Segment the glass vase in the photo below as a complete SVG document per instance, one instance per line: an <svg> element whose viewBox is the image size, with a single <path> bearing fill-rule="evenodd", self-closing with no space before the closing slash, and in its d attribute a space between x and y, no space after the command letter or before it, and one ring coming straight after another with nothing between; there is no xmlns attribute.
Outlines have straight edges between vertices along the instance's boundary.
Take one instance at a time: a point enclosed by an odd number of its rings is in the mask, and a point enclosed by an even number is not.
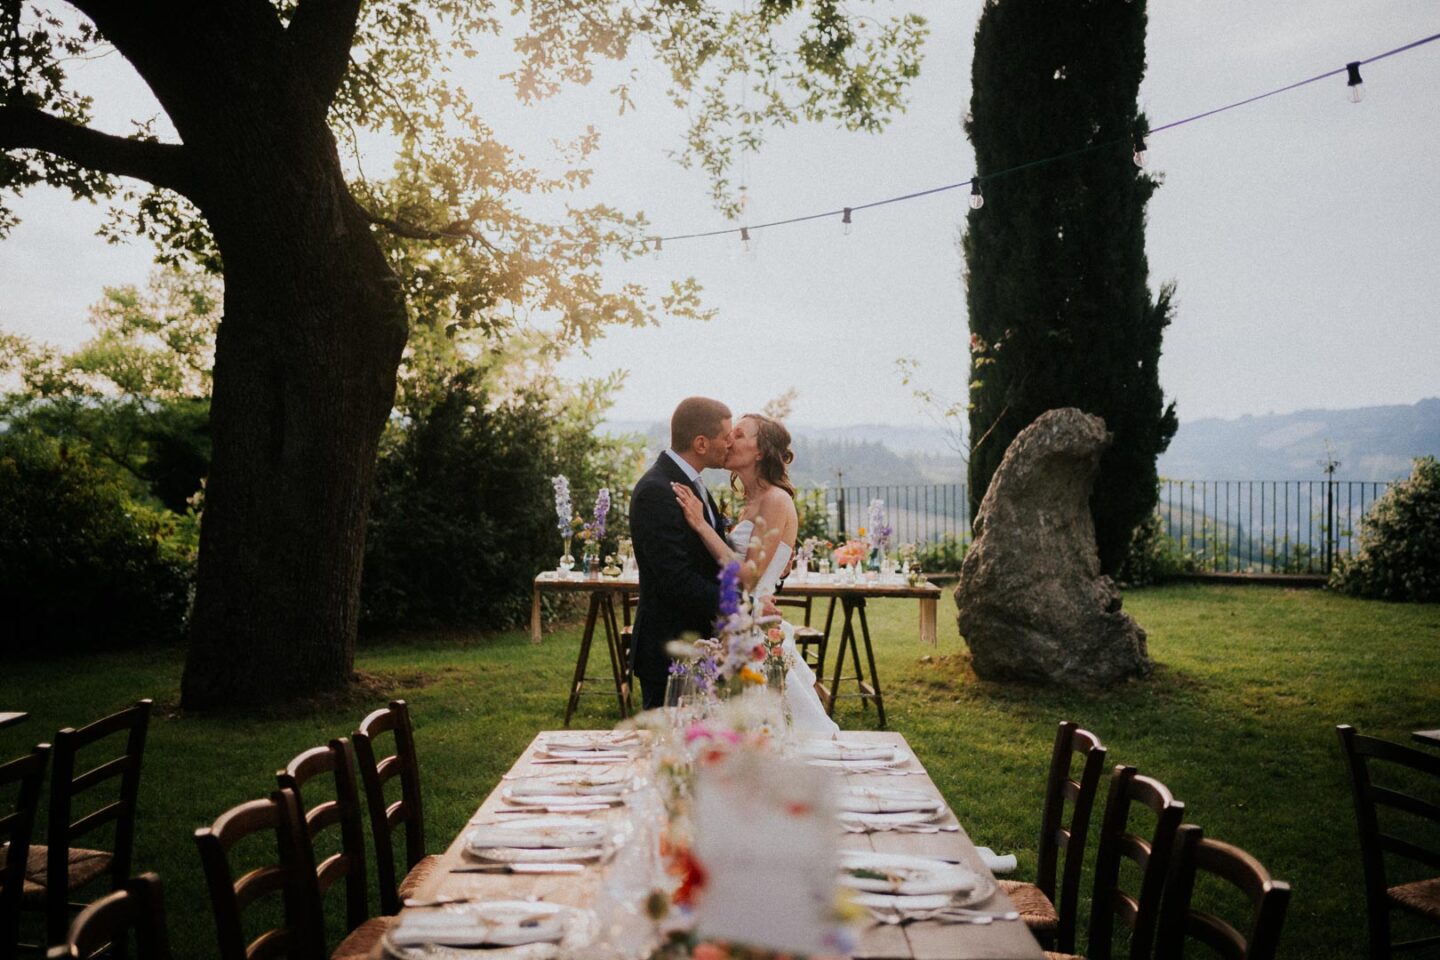
<svg viewBox="0 0 1440 960"><path fill-rule="evenodd" d="M571 545L571 540L567 537L562 537L562 555L559 560L557 570L562 577L567 576L574 567L575 563L575 559L570 551Z"/></svg>

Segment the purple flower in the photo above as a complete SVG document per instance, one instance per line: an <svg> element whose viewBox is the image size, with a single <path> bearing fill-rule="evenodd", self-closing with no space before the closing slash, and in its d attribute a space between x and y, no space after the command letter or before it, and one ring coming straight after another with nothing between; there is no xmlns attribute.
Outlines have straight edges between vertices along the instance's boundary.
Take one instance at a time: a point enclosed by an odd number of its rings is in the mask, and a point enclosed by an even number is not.
<svg viewBox="0 0 1440 960"><path fill-rule="evenodd" d="M557 530L563 538L568 538L571 534L571 498L568 479L563 475L558 475L552 478L552 484L554 488L555 504L557 519Z"/></svg>
<svg viewBox="0 0 1440 960"><path fill-rule="evenodd" d="M739 612L740 600L740 574L741 566L739 560L731 560L722 570L719 575L720 589L719 609L721 616L727 618L733 616Z"/></svg>
<svg viewBox="0 0 1440 960"><path fill-rule="evenodd" d="M602 487L597 496L595 504L593 521L588 526L597 542L603 538L606 530L606 522L611 503L609 488Z"/></svg>

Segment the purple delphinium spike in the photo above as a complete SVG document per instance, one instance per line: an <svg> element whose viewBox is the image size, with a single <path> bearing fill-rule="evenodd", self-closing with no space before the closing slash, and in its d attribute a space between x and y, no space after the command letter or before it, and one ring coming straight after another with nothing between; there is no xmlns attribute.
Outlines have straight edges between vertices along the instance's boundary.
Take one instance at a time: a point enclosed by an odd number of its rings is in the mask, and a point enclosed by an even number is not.
<svg viewBox="0 0 1440 960"><path fill-rule="evenodd" d="M572 505L568 479L563 475L558 475L552 478L552 484L554 488L556 515L557 513L557 529L562 537L569 537L571 533L571 527Z"/></svg>
<svg viewBox="0 0 1440 960"><path fill-rule="evenodd" d="M719 575L720 585L719 611L722 617L727 618L733 616L739 612L740 602L740 574L741 566L739 560L731 560L722 570Z"/></svg>
<svg viewBox="0 0 1440 960"><path fill-rule="evenodd" d="M603 540L606 528L606 522L611 503L609 488L602 487L599 492L595 504L593 521L591 528L596 541Z"/></svg>

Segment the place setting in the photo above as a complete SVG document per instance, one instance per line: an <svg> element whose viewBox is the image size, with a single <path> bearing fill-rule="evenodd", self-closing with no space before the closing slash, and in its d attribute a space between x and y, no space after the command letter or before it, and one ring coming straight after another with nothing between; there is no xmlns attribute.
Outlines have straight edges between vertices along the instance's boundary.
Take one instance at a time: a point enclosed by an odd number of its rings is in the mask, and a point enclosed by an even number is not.
<svg viewBox="0 0 1440 960"><path fill-rule="evenodd" d="M867 909L877 924L890 925L924 921L978 925L1019 920L1017 911L976 909L997 893L997 884L988 873L974 871L963 863L932 857L864 851L845 851L840 854L840 884L852 891L852 902Z"/></svg>
<svg viewBox="0 0 1440 960"><path fill-rule="evenodd" d="M452 873L497 873L566 874L583 872L587 865L603 861L612 849L613 827L605 822L572 815L532 815L491 822L474 823L465 836L465 864L450 869Z"/></svg>
<svg viewBox="0 0 1440 960"><path fill-rule="evenodd" d="M914 758L910 751L892 744L864 744L835 739L812 739L795 742L791 748L793 756L813 766L834 768L849 772L882 772L900 776L923 773L923 771L906 769Z"/></svg>
<svg viewBox="0 0 1440 960"><path fill-rule="evenodd" d="M950 819L947 806L941 798L927 791L907 788L863 785L852 785L844 788L837 798L837 816L846 831L856 833L894 832L913 833L957 832L960 828Z"/></svg>
<svg viewBox="0 0 1440 960"><path fill-rule="evenodd" d="M474 956L480 952L491 960L551 960L564 955L569 946L593 935L594 916L590 911L536 900L494 900L486 902L456 901L428 904L436 909L408 908L381 941L385 956L397 960L439 960Z"/></svg>

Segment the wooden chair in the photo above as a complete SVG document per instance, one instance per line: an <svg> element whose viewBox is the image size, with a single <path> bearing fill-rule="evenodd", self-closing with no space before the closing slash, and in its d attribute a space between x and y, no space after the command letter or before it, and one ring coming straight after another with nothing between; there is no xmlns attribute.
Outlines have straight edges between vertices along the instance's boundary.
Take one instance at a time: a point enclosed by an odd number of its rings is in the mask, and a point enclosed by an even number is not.
<svg viewBox="0 0 1440 960"><path fill-rule="evenodd" d="M52 751L52 780L50 789L46 844L31 846L23 900L26 909L45 911L47 944L64 943L68 931L70 908L86 906L69 900L73 893L109 874L111 890L122 889L130 878L138 787L152 701L145 699L126 709L76 730L68 727L57 732ZM124 734L127 742L122 753L80 774L75 773L77 754L101 741ZM71 821L78 800L85 792L116 777L120 780L117 799ZM112 851L80 847L76 842L109 823L114 823Z"/></svg>
<svg viewBox="0 0 1440 960"><path fill-rule="evenodd" d="M294 792L303 814L304 824L300 853L310 865L317 891L316 901L322 905L328 892L343 878L345 884L345 941L336 956L367 952L384 932L386 923L370 923L369 912L363 819L355 771L354 749L348 738L338 738L323 746L304 751L277 773L277 786ZM317 778L325 778L333 783L334 797L306 809L303 790ZM314 843L317 838L336 826L339 831L339 850L317 862Z"/></svg>
<svg viewBox="0 0 1440 960"><path fill-rule="evenodd" d="M275 957L314 958L324 957L320 904L310 860L303 852L305 829L298 799L292 789L276 790L269 799L248 801L226 811L209 827L198 829L194 834L214 915L220 960L268 960ZM284 925L265 930L247 944L241 918L247 910L266 897L277 897L284 903ZM230 863L232 851L238 844L260 834L266 848L275 850L276 861L250 870L235 879Z"/></svg>
<svg viewBox="0 0 1440 960"><path fill-rule="evenodd" d="M626 591L622 597L622 624L619 631L619 650L621 671L626 690L632 695L635 687L633 670L634 666L633 620L634 610L638 607L639 595L638 591Z"/></svg>
<svg viewBox="0 0 1440 960"><path fill-rule="evenodd" d="M1068 721L1060 722L1054 742L1042 810L1036 881L1032 883L1002 880L1000 886L1015 904L1031 931L1043 942L1054 944L1061 951L1074 951L1082 868L1091 814L1107 751L1095 735ZM1082 761L1078 779L1071 775L1076 756ZM1067 800L1071 806L1068 823L1064 811ZM1059 862L1063 853L1063 875L1059 875ZM1060 881L1057 895L1057 874Z"/></svg>
<svg viewBox="0 0 1440 960"><path fill-rule="evenodd" d="M1130 931L1129 960L1151 960L1163 889L1177 829L1183 817L1184 807L1161 782L1137 774L1135 768L1121 765L1113 770L1097 850L1087 951L1088 960L1110 960L1114 953L1114 922L1117 915ZM1146 808L1155 815L1155 827L1148 841L1130 831L1130 815L1136 806ZM1137 896L1120 889L1121 859L1131 859L1141 870L1140 889ZM1071 954L1046 954L1053 960L1078 960Z"/></svg>
<svg viewBox="0 0 1440 960"><path fill-rule="evenodd" d="M1392 943L1391 912L1396 909L1440 925L1440 849L1417 842L1420 829L1406 839L1382 827L1379 816L1383 809L1388 823L1399 815L1408 815L1416 825L1427 821L1431 832L1440 821L1440 805L1373 782L1373 767L1393 773L1408 769L1440 786L1440 756L1403 745L1360 735L1349 724L1336 727L1349 770L1357 819L1366 898L1370 960L1388 960L1393 951L1415 949L1440 943L1440 935ZM1420 864L1428 873L1437 874L1428 879L1391 885L1387 873L1387 855Z"/></svg>
<svg viewBox="0 0 1440 960"><path fill-rule="evenodd" d="M71 925L66 942L49 947L46 960L88 960L109 951L113 945L120 945L121 955L129 934L133 930L137 956L143 960L169 960L170 954L160 878L155 873L146 873L127 882L124 888L113 892L87 906Z"/></svg>
<svg viewBox="0 0 1440 960"><path fill-rule="evenodd" d="M1204 838L1201 827L1191 824L1178 827L1169 876L1166 882L1156 941L1155 960L1183 960L1186 938L1203 943L1224 960L1274 960L1290 894L1289 884L1273 880L1266 869L1251 855L1232 845ZM1243 935L1220 916L1193 908L1191 901L1198 871L1214 875L1239 889L1249 899L1253 912L1247 935Z"/></svg>
<svg viewBox="0 0 1440 960"><path fill-rule="evenodd" d="M824 630L811 626L814 596L799 596L789 597L781 595L776 597L774 601L778 607L787 607L803 610L803 624L795 625L795 642L797 650L804 662L812 668L818 678L822 676L827 652L829 634L833 624L837 598L831 597L829 601Z"/></svg>
<svg viewBox="0 0 1440 960"><path fill-rule="evenodd" d="M408 706L404 700L397 700L365 717L353 737L356 758L369 812L382 912L397 913L403 899L410 896L431 874L441 858L427 855L418 762ZM397 887L393 831L403 823L405 828L405 875ZM394 736L394 753L377 761L375 741L387 732ZM400 797L395 802L386 804L385 783L397 777L400 782Z"/></svg>
<svg viewBox="0 0 1440 960"><path fill-rule="evenodd" d="M27 755L0 765L0 789L6 797L15 796L13 807L0 816L0 958L12 958L18 945L22 892L26 887L25 877L46 762L50 751L49 744L39 744Z"/></svg>

